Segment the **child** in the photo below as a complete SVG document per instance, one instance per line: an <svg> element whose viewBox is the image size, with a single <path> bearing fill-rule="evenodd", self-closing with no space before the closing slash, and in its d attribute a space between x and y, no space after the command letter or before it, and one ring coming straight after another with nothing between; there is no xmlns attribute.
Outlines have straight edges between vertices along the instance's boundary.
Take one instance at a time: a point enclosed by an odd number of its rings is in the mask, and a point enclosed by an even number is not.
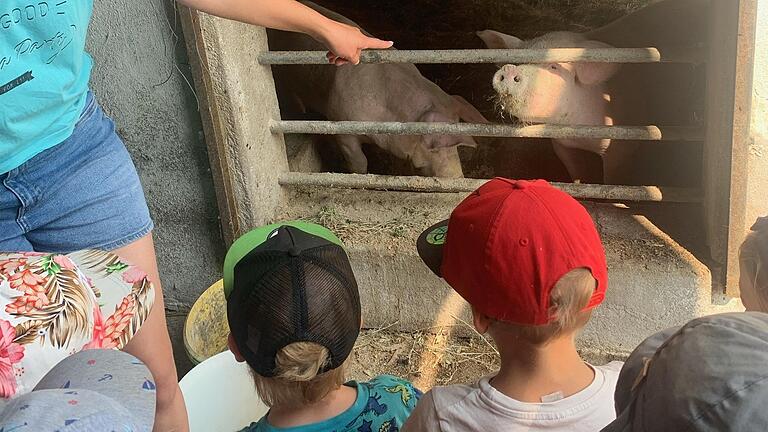
<svg viewBox="0 0 768 432"><path fill-rule="evenodd" d="M740 288L742 301L747 311L753 311L768 312L768 217L763 217L758 219L751 229L740 249Z"/></svg>
<svg viewBox="0 0 768 432"><path fill-rule="evenodd" d="M320 226L304 222L287 222L259 228L243 236L234 243L226 256L224 270L224 285L230 329L229 346L238 361L247 363L251 368L259 396L271 409L265 417L244 430L256 432L274 431L289 427L292 432L311 431L353 431L357 432L398 431L422 394L407 381L390 376L380 376L366 383L346 382L345 366L359 333L361 322L361 309L357 285L349 261L340 241L328 230Z"/></svg>
<svg viewBox="0 0 768 432"><path fill-rule="evenodd" d="M768 314L755 312L712 315L696 319L675 330L665 330L650 337L638 346L629 357L620 375L615 395L618 418L601 432L675 432L679 431L700 432L768 431L768 354Z"/></svg>
<svg viewBox="0 0 768 432"><path fill-rule="evenodd" d="M574 342L575 335L589 320L592 309L603 301L607 285L607 265L600 238L588 213L577 201L543 181L519 181L495 179L480 187L456 208L448 221L437 224L423 233L417 244L420 256L429 267L470 303L476 330L491 335L501 354L501 369L495 376L484 378L472 385L437 387L423 397L402 431L597 431L615 418L613 395L621 364L617 361L602 367L590 366L579 357Z"/></svg>

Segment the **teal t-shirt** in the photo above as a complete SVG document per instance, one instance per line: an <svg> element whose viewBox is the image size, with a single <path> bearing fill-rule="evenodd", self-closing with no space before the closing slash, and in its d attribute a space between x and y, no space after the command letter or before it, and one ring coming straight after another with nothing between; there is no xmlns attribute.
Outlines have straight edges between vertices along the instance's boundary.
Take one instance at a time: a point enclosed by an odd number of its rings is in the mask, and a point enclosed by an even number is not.
<svg viewBox="0 0 768 432"><path fill-rule="evenodd" d="M39 153L67 139L71 134L85 104L92 65L92 60L85 51L85 41L93 5L92 0L0 0L0 108L0 174L19 166Z"/></svg>
<svg viewBox="0 0 768 432"><path fill-rule="evenodd" d="M240 432L398 432L415 407L422 393L409 382L399 378L387 375L381 375L367 382L351 382L346 385L357 388L357 398L355 402L349 409L335 417L318 423L290 428L276 428L267 423L267 416Z"/></svg>

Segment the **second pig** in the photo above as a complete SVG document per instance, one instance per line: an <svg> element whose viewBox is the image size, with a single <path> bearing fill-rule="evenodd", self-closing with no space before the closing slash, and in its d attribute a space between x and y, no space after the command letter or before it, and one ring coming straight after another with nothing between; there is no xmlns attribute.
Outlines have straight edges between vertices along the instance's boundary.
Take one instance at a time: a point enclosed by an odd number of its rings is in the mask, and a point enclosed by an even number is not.
<svg viewBox="0 0 768 432"><path fill-rule="evenodd" d="M429 122L465 122L482 123L487 122L476 109L461 97L448 95L435 84L422 76L413 64L361 64L336 67L325 65L280 66L273 68L277 86L288 94L300 111L318 113L333 121ZM348 168L352 173L367 173L369 162L362 149L363 144L370 143L399 158L409 161L420 175L443 177L464 177L457 149L459 145L476 146L474 139L469 136L428 135L424 136L384 135L371 135L362 136L340 135L335 137ZM294 33L271 31L269 37L271 50L323 50L322 45L309 37ZM328 17L352 25L358 26L347 18L309 2L302 2Z"/></svg>

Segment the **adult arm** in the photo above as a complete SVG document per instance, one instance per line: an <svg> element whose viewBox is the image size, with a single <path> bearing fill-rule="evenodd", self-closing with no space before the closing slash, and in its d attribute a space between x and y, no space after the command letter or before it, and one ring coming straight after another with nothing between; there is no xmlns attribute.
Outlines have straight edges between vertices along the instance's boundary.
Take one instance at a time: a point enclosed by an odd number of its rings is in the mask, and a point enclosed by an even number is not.
<svg viewBox="0 0 768 432"><path fill-rule="evenodd" d="M330 62L338 65L350 62L355 64L359 63L360 52L364 49L385 49L392 46L392 42L384 41L364 35L358 28L331 20L314 10L294 0L176 0L187 6L220 17L265 27L308 34L325 45L330 50L328 57Z"/></svg>

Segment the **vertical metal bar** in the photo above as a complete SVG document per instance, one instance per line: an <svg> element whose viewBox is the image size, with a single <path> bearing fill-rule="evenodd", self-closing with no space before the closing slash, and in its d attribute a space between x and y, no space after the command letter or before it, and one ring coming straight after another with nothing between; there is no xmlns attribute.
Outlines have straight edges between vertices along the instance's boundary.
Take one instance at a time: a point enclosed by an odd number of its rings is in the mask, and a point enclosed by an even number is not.
<svg viewBox="0 0 768 432"><path fill-rule="evenodd" d="M708 81L707 88L707 136L704 152L704 203L707 237L713 259L718 264L713 270L714 290L734 296L738 295L738 249L746 231L746 185L750 106L752 94L751 85L753 66L756 11L756 0L710 1L712 15L710 29L710 55L707 72Z"/></svg>

